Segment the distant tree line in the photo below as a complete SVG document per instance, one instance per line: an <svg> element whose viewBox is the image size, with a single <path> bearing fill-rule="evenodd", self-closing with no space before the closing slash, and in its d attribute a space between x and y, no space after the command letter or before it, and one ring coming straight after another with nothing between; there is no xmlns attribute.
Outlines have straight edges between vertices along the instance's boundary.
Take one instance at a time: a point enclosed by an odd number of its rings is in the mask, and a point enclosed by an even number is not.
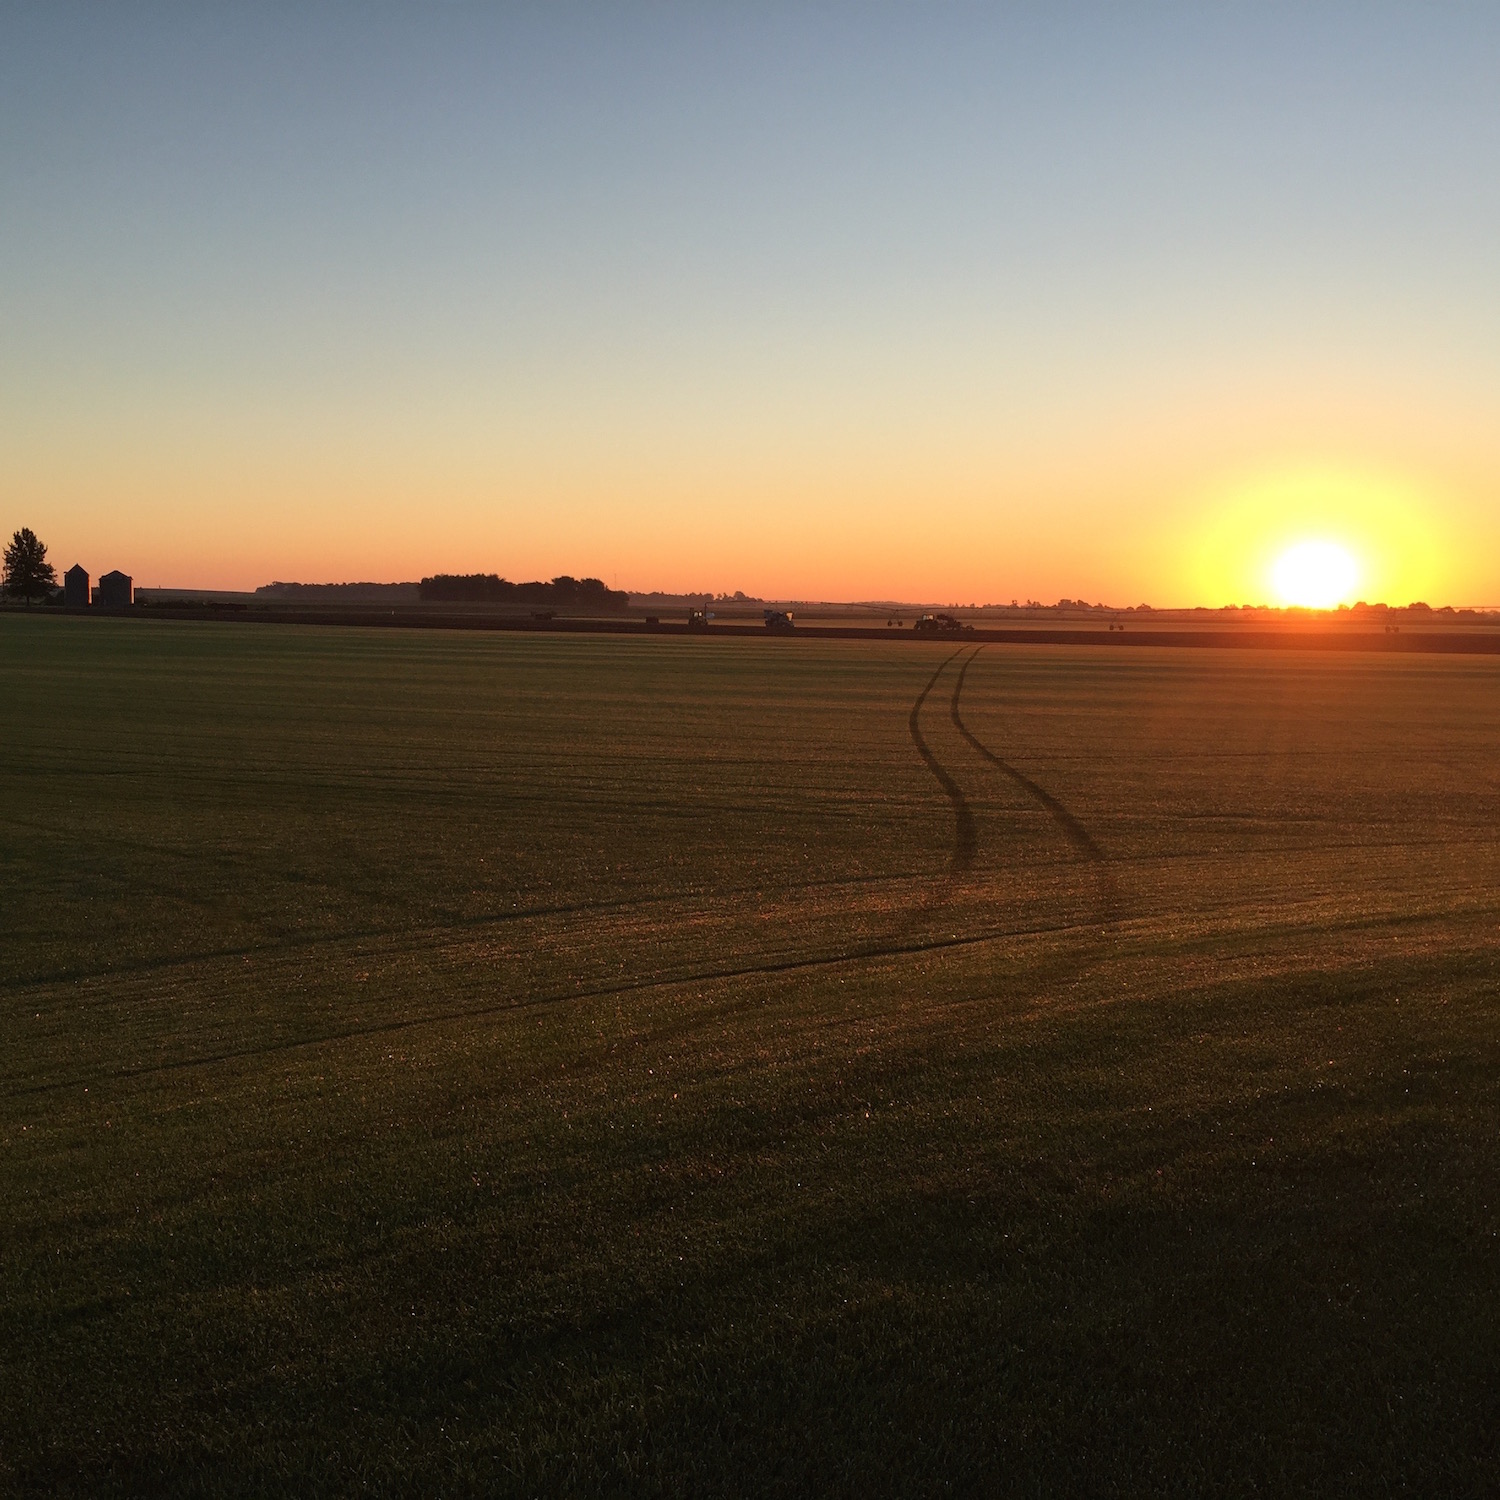
<svg viewBox="0 0 1500 1500"><path fill-rule="evenodd" d="M479 602L609 611L621 611L627 608L630 596L624 591L610 589L598 578L577 579L563 574L548 582L534 581L521 583L511 582L493 574L448 575L443 574L421 579L419 596L426 602Z"/></svg>
<svg viewBox="0 0 1500 1500"><path fill-rule="evenodd" d="M256 595L307 603L341 603L346 604L414 602L420 597L420 585L411 582L393 583L359 582L314 584L277 581L255 589Z"/></svg>

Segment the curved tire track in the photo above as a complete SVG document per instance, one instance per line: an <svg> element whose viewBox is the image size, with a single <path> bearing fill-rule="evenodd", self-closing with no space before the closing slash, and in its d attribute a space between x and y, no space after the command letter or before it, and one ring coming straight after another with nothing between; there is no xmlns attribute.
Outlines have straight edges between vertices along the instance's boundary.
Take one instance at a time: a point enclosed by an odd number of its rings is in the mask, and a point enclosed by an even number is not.
<svg viewBox="0 0 1500 1500"><path fill-rule="evenodd" d="M1049 814L1072 846L1094 866L1099 890L1099 925L1108 926L1115 922L1118 911L1118 887L1107 857L1083 823L1058 799L1019 769L996 754L970 731L960 714L959 703L968 670L984 646L978 645L959 669L950 704L951 719L959 733L975 752L1008 777Z"/></svg>
<svg viewBox="0 0 1500 1500"><path fill-rule="evenodd" d="M955 815L955 831L949 870L950 878L964 873L972 866L978 850L978 828L972 809L963 790L936 758L922 734L919 719L923 704L945 669L963 652L961 647L942 662L917 698L910 712L908 722L911 738L920 756L949 799Z"/></svg>

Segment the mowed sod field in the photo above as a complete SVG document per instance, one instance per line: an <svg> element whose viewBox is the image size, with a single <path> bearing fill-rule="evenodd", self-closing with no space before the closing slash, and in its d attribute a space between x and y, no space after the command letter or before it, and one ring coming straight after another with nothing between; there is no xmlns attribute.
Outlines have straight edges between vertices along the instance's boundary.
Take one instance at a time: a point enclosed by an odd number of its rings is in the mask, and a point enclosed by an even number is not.
<svg viewBox="0 0 1500 1500"><path fill-rule="evenodd" d="M1500 1401L1500 659L478 634L0 617L0 1097L0 1489L81 1493L733 1493L1492 1492Z"/></svg>

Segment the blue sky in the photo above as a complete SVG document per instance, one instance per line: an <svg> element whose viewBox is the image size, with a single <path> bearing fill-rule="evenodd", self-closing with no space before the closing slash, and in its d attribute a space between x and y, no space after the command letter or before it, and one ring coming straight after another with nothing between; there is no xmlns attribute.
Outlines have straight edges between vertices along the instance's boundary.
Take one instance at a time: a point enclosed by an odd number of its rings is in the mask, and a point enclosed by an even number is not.
<svg viewBox="0 0 1500 1500"><path fill-rule="evenodd" d="M405 6L54 6L0 8L0 495L0 523L31 524L69 556L108 552L147 580L251 585L268 577L408 576L442 567L603 573L639 587L717 587L832 596L1148 596L1167 602L1231 587L1184 540L1207 515L1290 476L1336 473L1399 500L1432 541L1425 592L1500 598L1500 569L1452 543L1480 527L1495 557L1500 296L1492 266L1500 218L1500 10L1478 6L579 7Z"/></svg>

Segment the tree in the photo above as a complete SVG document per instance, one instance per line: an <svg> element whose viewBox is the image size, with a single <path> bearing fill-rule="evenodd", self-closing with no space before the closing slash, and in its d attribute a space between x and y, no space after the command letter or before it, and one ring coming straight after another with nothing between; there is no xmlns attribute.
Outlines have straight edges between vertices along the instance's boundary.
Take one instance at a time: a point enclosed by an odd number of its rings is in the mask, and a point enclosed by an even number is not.
<svg viewBox="0 0 1500 1500"><path fill-rule="evenodd" d="M15 532L4 552L4 589L7 593L24 597L29 605L32 599L40 596L56 585L55 568L46 561L46 547L30 529L23 527Z"/></svg>

